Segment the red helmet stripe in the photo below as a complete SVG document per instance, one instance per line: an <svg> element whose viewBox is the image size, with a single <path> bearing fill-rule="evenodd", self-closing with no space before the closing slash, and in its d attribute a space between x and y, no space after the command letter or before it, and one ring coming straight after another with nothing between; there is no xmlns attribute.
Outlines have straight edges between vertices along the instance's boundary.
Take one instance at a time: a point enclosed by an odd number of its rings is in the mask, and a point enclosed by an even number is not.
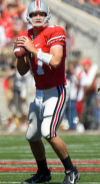
<svg viewBox="0 0 100 184"><path fill-rule="evenodd" d="M39 9L39 0L36 0L36 9Z"/></svg>

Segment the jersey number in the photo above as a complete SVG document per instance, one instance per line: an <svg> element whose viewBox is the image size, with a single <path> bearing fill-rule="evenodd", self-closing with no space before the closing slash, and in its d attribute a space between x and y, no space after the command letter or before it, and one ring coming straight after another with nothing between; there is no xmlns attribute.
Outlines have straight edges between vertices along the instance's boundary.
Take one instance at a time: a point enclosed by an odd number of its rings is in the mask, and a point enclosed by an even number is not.
<svg viewBox="0 0 100 184"><path fill-rule="evenodd" d="M42 61L40 60L39 59L37 65L38 63L37 72L38 75L43 75L44 73L44 71L42 65ZM40 48L39 50L41 50Z"/></svg>

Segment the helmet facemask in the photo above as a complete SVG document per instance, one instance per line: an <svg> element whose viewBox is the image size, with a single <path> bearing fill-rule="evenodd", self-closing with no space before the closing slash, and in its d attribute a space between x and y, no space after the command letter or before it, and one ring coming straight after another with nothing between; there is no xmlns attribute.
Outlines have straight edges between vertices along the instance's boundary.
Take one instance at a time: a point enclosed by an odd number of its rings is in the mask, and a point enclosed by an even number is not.
<svg viewBox="0 0 100 184"><path fill-rule="evenodd" d="M44 16L41 16L38 18L33 17L35 16L31 17L31 14L30 16L32 20L31 23L33 27L46 27L48 24L48 19L46 14L45 13L44 11L43 14L44 12ZM38 13L42 13L40 12L38 11Z"/></svg>

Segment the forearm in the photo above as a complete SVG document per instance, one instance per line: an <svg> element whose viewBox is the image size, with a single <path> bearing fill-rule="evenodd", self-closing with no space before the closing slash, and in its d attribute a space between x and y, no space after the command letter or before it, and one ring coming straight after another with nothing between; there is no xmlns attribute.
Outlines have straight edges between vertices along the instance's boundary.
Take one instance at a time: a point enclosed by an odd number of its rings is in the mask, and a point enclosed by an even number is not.
<svg viewBox="0 0 100 184"><path fill-rule="evenodd" d="M57 47L53 47L50 51L50 53L46 53L41 51L42 50L38 50L37 55L37 59L41 61L42 62L43 62L48 65L49 65L53 68L55 68L59 67L60 64L62 60L63 51L63 47L59 46L55 46Z"/></svg>
<svg viewBox="0 0 100 184"><path fill-rule="evenodd" d="M17 69L21 76L22 75L23 75L29 71L29 65L26 61L26 60L25 56L24 59L22 56L21 58L17 58L16 62L17 60Z"/></svg>

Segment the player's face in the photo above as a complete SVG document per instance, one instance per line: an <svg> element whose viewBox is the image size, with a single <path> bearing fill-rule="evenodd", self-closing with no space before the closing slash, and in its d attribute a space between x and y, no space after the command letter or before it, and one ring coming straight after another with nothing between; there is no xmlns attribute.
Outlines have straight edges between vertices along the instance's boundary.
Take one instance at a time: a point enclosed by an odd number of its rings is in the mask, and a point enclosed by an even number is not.
<svg viewBox="0 0 100 184"><path fill-rule="evenodd" d="M45 19L46 13L45 12L41 12L38 11L31 13L31 15L30 15L32 19L32 23L33 27L38 27L36 28L43 26Z"/></svg>

